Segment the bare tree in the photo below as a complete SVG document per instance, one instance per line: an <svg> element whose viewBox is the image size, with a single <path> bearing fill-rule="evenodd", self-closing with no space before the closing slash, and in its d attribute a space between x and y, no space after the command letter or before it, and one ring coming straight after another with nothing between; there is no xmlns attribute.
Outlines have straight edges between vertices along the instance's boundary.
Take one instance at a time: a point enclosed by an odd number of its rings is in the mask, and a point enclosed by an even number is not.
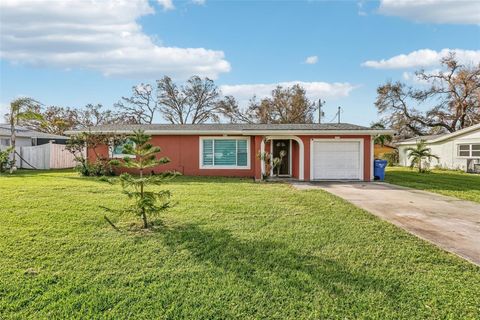
<svg viewBox="0 0 480 320"><path fill-rule="evenodd" d="M102 108L104 107L100 104L92 105L94 104L87 104L84 108L77 110L76 115L75 124L75 128L86 128L99 125L105 124L124 123L123 115L115 113L111 110Z"/></svg>
<svg viewBox="0 0 480 320"><path fill-rule="evenodd" d="M313 123L313 114L316 109L314 103L309 100L306 95L306 91L299 85L294 85L291 87L283 88L279 86L272 91L272 95L259 101L254 97L250 100L248 107L244 110L240 109L234 98L228 97L219 102L220 112L232 122L261 123Z"/></svg>
<svg viewBox="0 0 480 320"><path fill-rule="evenodd" d="M118 102L114 105L120 110L119 114L121 114L123 119L130 123L143 124L149 124L153 123L155 114L159 111L158 98L153 86L149 84L142 83L132 87L132 97L122 97L121 101Z"/></svg>
<svg viewBox="0 0 480 320"><path fill-rule="evenodd" d="M158 102L160 106L160 110L164 119L174 124L185 124L189 123L193 124L200 123L204 123L210 121L218 122L220 119L218 113L219 108L218 103L220 96L220 92L214 81L208 78L203 79L197 76L191 77L183 86L179 86L173 82L171 78L166 76L162 79L157 81L158 95Z"/></svg>
<svg viewBox="0 0 480 320"><path fill-rule="evenodd" d="M377 89L377 99L375 104L379 113L384 115L383 121L393 128L400 131L400 137L408 137L414 135L422 135L443 132L453 132L480 122L480 64L474 67L467 67L460 64L453 53L441 60L444 70L434 73L429 73L424 70L420 70L415 75L429 86L425 89L417 89L409 87L400 82L388 82ZM419 110L412 105L419 106L427 105L425 113Z"/></svg>

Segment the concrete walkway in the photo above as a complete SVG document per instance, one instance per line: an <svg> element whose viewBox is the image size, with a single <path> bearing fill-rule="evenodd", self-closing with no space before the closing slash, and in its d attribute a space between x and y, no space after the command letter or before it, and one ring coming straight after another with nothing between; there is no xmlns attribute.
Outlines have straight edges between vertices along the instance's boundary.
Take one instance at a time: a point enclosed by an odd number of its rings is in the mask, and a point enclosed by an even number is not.
<svg viewBox="0 0 480 320"><path fill-rule="evenodd" d="M456 254L480 266L480 204L418 190L378 182L364 183L319 182L317 183L293 183L294 187L301 190L314 189L321 189L338 196L376 215L381 218L398 226L419 237L429 241L446 250Z"/></svg>

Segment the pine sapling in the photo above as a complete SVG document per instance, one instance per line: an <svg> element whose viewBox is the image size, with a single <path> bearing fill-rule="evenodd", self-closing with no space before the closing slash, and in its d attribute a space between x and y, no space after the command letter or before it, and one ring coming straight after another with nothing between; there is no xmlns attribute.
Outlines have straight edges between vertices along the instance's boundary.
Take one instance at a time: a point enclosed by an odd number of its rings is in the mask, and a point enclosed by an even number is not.
<svg viewBox="0 0 480 320"><path fill-rule="evenodd" d="M157 186L179 174L178 173L169 171L156 175L151 174L145 175L145 170L151 168L171 162L167 157L157 158L157 156L161 151L160 147L154 146L149 142L152 136L146 135L143 130L135 131L133 135L128 137L128 143L124 145L122 153L126 155L121 161L111 161L112 165L127 168L136 169L138 176L125 173L121 174L119 178L123 191L130 199L134 200L133 204L128 210L141 217L143 221L143 228L148 228L149 224L149 217L153 215L157 215L169 208L171 204L169 200L171 195L170 190L150 191L146 189L150 185L155 185Z"/></svg>

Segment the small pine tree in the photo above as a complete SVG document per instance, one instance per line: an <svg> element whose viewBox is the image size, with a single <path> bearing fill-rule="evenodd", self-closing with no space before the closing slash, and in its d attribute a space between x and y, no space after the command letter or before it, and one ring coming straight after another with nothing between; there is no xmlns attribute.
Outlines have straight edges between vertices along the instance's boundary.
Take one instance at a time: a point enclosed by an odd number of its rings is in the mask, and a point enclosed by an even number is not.
<svg viewBox="0 0 480 320"><path fill-rule="evenodd" d="M170 162L167 157L157 158L157 156L161 151L160 147L154 146L148 142L151 136L145 134L143 130L135 131L133 135L128 137L129 143L125 144L123 150L123 154L134 156L134 157L127 156L121 161L111 161L112 164L120 167L136 169L140 175L136 176L125 173L121 174L119 178L124 192L130 199L134 199L134 203L130 209L143 219L143 228L148 228L148 217L152 215L156 215L170 207L169 199L171 195L170 190L152 191L146 191L147 185L161 185L165 180L170 179L179 174L178 173L169 171L158 175L151 175L145 176L145 169L152 168Z"/></svg>

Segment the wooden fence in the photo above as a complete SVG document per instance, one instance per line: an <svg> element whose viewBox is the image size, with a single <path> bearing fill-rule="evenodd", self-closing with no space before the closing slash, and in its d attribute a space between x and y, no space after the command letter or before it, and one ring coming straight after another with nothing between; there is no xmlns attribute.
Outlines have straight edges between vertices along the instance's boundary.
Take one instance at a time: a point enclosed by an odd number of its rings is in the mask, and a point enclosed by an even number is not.
<svg viewBox="0 0 480 320"><path fill-rule="evenodd" d="M74 157L69 151L65 149L65 145L50 143L37 146L32 146L16 147L17 154L16 155L16 164L18 168L33 169L51 169L72 168L76 165Z"/></svg>

